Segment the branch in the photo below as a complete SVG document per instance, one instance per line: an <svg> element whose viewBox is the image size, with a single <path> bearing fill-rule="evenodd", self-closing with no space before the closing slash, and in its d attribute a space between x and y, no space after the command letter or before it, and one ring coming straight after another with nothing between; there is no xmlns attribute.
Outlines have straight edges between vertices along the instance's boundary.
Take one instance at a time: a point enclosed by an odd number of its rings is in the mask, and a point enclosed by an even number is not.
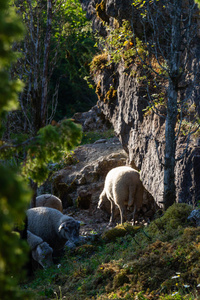
<svg viewBox="0 0 200 300"><path fill-rule="evenodd" d="M7 148L17 148L25 145L29 143L30 141L35 140L38 138L36 137L32 137L23 142L15 145L13 144L4 144L4 145L0 147L0 150Z"/></svg>

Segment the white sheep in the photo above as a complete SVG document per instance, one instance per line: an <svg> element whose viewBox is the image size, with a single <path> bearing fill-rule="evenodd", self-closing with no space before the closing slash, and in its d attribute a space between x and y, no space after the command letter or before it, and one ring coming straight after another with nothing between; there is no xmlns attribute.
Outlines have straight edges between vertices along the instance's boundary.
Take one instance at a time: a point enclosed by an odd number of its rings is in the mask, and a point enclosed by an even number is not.
<svg viewBox="0 0 200 300"><path fill-rule="evenodd" d="M111 215L109 224L113 224L114 212L114 204L118 206L120 213L121 220L121 224L124 222L126 214L126 208L133 206L133 224L134 222L134 218L136 210L140 209L142 205L143 201L143 191L144 189L138 171L130 167L126 166L121 166L112 169L109 171L106 177L103 191L100 195L100 199L98 204L98 208L101 208L104 200L108 199L111 204Z"/></svg>
<svg viewBox="0 0 200 300"><path fill-rule="evenodd" d="M64 212L63 211L62 201L59 198L54 195L50 194L43 194L41 195L36 197L36 207L48 207L56 209L60 211L60 212Z"/></svg>
<svg viewBox="0 0 200 300"><path fill-rule="evenodd" d="M63 249L66 241L70 240L71 242L76 243L79 239L79 235L80 223L70 216L64 215L56 209L51 208L47 207L36 207L27 210L28 224L28 230L41 238L51 246L55 251Z"/></svg>
<svg viewBox="0 0 200 300"><path fill-rule="evenodd" d="M44 242L43 239L27 230L27 241L29 245L31 250L32 258L37 262L44 268L51 267L49 266L53 265L53 258L52 260L53 249L47 244L49 243Z"/></svg>

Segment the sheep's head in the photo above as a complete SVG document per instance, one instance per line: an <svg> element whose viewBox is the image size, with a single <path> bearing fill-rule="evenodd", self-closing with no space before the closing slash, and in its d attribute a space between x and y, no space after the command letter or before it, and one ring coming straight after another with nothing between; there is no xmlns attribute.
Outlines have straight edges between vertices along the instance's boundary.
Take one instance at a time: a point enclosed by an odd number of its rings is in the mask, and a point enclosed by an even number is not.
<svg viewBox="0 0 200 300"><path fill-rule="evenodd" d="M72 218L69 218L69 219L65 221L59 226L58 231L62 237L63 238L72 242L75 243L79 241L79 234L80 226L80 222L77 221Z"/></svg>
<svg viewBox="0 0 200 300"><path fill-rule="evenodd" d="M33 250L32 251L32 256L34 260L35 260L44 268L51 267L49 266L53 265L53 261L52 257L53 249L45 242L44 242L40 244Z"/></svg>

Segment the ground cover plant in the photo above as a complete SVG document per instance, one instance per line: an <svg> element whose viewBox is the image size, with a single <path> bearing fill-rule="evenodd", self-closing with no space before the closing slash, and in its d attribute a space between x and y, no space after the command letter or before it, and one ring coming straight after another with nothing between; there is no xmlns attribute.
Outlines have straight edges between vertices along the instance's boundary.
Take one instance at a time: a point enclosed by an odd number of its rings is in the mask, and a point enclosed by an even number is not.
<svg viewBox="0 0 200 300"><path fill-rule="evenodd" d="M77 247L74 250L66 249L66 253L58 265L46 270L41 270L36 273L34 280L25 283L22 287L32 291L38 299L94 299L98 300L107 299L160 299L164 300L171 299L199 299L200 295L200 228L191 227L187 222L187 216L190 214L191 208L188 204L173 204L163 216L156 219L147 227L138 226L130 230L130 224L119 225L93 240ZM105 238L108 236L115 236L115 238Z"/></svg>
<svg viewBox="0 0 200 300"><path fill-rule="evenodd" d="M93 130L95 131L84 132L82 138L81 145L92 143L93 143L98 140L101 139L106 139L111 138L115 136L114 133L113 129L109 129L105 131L100 132L102 131Z"/></svg>

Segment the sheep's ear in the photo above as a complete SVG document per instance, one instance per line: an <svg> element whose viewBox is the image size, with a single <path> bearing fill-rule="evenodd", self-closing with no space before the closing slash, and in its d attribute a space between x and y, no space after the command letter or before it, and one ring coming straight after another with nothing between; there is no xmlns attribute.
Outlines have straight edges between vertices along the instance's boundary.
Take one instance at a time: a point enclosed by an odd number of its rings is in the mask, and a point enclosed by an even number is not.
<svg viewBox="0 0 200 300"><path fill-rule="evenodd" d="M63 223L59 226L58 231L59 233L60 231L67 226L65 225L67 224Z"/></svg>

